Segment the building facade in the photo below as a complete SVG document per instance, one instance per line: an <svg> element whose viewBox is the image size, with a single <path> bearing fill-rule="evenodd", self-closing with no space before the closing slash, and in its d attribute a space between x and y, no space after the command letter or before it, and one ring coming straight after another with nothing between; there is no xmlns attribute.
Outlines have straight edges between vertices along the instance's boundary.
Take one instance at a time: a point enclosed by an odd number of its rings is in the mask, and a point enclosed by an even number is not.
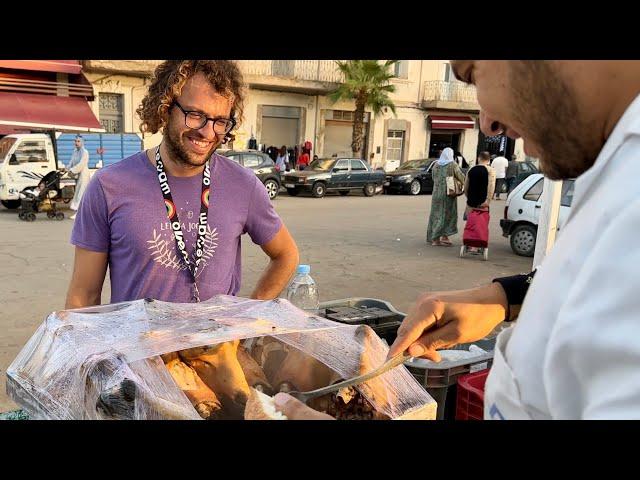
<svg viewBox="0 0 640 480"><path fill-rule="evenodd" d="M392 82L397 90L390 95L396 106L396 116L390 110L375 117L368 108L365 118L365 146L363 155L373 166L391 169L409 160L437 156L442 148L449 146L461 153L470 163L474 163L479 150L488 150L495 154L513 154L523 161L522 142L501 137L486 138L479 132L478 123L479 109L474 88L455 80L448 61L428 60L403 60L396 64ZM242 60L237 62L248 86L243 122L237 128L233 149L247 148L252 137L261 148L286 146L291 149L308 141L312 143L312 155L327 157L335 155L351 155L351 143L354 103L345 101L333 103L328 96L344 80L333 60ZM150 76L159 61L152 60L134 61L87 60L83 62L83 71L94 87L95 99L89 104L103 126L109 132L139 132L140 121L135 112L146 91ZM145 147L157 145L160 135L148 135L144 137Z"/></svg>

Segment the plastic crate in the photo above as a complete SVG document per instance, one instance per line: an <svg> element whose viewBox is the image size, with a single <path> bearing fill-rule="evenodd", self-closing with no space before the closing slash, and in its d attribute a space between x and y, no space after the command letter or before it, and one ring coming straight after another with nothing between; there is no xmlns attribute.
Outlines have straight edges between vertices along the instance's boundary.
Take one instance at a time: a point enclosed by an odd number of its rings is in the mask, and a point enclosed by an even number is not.
<svg viewBox="0 0 640 480"><path fill-rule="evenodd" d="M451 350L468 350L471 345L475 345L488 352L472 358L453 361L444 360L438 363L425 361L422 365L413 365L409 362L405 363L406 367L425 388L438 404L437 419L442 420L454 420L456 411L457 381L461 376L491 368L493 360L493 353L496 337L492 336L476 342L457 345Z"/></svg>
<svg viewBox="0 0 640 480"><path fill-rule="evenodd" d="M455 420L483 420L484 416L484 387L490 370L486 369L478 372L465 375L458 378L456 411Z"/></svg>

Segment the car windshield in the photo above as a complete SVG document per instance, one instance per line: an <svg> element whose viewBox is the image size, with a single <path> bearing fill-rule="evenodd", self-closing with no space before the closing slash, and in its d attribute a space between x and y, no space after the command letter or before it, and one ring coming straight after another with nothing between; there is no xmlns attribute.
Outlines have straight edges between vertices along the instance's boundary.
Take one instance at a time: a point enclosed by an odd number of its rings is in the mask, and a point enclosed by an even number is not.
<svg viewBox="0 0 640 480"><path fill-rule="evenodd" d="M7 154L16 141L16 138L12 137L6 137L0 140L0 163L1 165L4 161Z"/></svg>
<svg viewBox="0 0 640 480"><path fill-rule="evenodd" d="M337 159L335 158L329 158L327 159L319 159L315 160L310 163L310 169L314 170L329 171Z"/></svg>
<svg viewBox="0 0 640 480"><path fill-rule="evenodd" d="M399 170L407 170L420 169L425 167L428 166L431 161L430 159L420 159L418 160L412 160L407 162L400 166Z"/></svg>

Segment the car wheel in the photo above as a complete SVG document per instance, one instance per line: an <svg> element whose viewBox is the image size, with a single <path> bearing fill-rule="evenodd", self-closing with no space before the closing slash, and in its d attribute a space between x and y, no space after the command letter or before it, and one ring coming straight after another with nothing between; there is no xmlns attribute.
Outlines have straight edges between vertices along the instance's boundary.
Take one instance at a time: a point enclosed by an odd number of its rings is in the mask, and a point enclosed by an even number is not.
<svg viewBox="0 0 640 480"><path fill-rule="evenodd" d="M265 187L267 191L269 198L272 200L276 198L278 194L279 189L279 185L275 180L271 179L268 179L264 184Z"/></svg>
<svg viewBox="0 0 640 480"><path fill-rule="evenodd" d="M345 196L349 195L350 191L351 190L340 190L339 192L341 196Z"/></svg>
<svg viewBox="0 0 640 480"><path fill-rule="evenodd" d="M56 215L55 212L49 211L47 213L47 218L51 219L55 218Z"/></svg>
<svg viewBox="0 0 640 480"><path fill-rule="evenodd" d="M20 200L4 200L0 202L2 203L2 205L4 206L8 209L15 209L19 207L20 205Z"/></svg>
<svg viewBox="0 0 640 480"><path fill-rule="evenodd" d="M421 190L421 184L419 180L416 179L411 182L409 191L411 195L416 195L420 194Z"/></svg>
<svg viewBox="0 0 640 480"><path fill-rule="evenodd" d="M317 182L313 185L312 190L312 195L316 198L323 198L326 192L326 187L324 183L322 182Z"/></svg>
<svg viewBox="0 0 640 480"><path fill-rule="evenodd" d="M537 230L536 228L530 225L517 225L511 233L510 240L511 248L517 255L531 257L534 255L536 242Z"/></svg>
<svg viewBox="0 0 640 480"><path fill-rule="evenodd" d="M363 190L365 195L365 196L370 197L374 195L375 193L375 185L373 184L366 184Z"/></svg>
<svg viewBox="0 0 640 480"><path fill-rule="evenodd" d="M63 212L57 212L55 216L56 220L60 221L64 220L65 216Z"/></svg>
<svg viewBox="0 0 640 480"><path fill-rule="evenodd" d="M299 192L296 188L287 188L287 193L291 196L297 196Z"/></svg>

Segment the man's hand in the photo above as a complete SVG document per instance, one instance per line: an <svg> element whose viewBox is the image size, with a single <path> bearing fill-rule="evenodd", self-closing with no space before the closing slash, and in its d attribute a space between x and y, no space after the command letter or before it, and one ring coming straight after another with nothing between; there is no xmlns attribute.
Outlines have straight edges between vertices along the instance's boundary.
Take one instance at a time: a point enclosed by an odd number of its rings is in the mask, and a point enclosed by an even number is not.
<svg viewBox="0 0 640 480"><path fill-rule="evenodd" d="M507 309L507 298L500 284L492 284L474 289L448 292L439 292L423 294L410 309L407 316L398 330L398 336L390 348L387 359L408 349L409 354L414 357L423 357L437 362L441 359L436 350L449 348L457 344L476 341L485 337L500 323L504 320Z"/></svg>
<svg viewBox="0 0 640 480"><path fill-rule="evenodd" d="M303 403L288 394L280 392L274 398L276 409L281 412L291 420L336 420L329 415L317 411L312 409Z"/></svg>

